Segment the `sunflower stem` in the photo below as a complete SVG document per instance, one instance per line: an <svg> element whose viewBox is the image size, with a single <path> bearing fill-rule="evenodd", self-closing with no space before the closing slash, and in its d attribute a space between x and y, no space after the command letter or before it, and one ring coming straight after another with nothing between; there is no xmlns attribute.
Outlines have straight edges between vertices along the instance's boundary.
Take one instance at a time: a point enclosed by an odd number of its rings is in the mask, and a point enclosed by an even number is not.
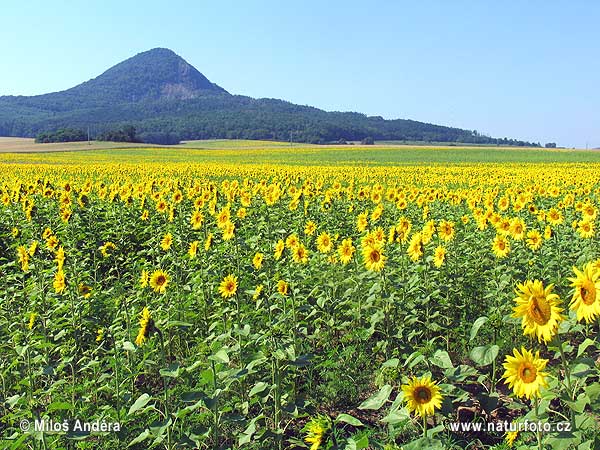
<svg viewBox="0 0 600 450"><path fill-rule="evenodd" d="M540 399L538 396L535 401L535 411L536 417L538 424L538 428L536 431L536 436L538 444L538 448L539 450L543 450L542 443L541 435L541 431L539 428L539 422L540 424L539 415L539 407Z"/></svg>
<svg viewBox="0 0 600 450"><path fill-rule="evenodd" d="M427 414L423 414L423 437L426 438L427 438Z"/></svg>

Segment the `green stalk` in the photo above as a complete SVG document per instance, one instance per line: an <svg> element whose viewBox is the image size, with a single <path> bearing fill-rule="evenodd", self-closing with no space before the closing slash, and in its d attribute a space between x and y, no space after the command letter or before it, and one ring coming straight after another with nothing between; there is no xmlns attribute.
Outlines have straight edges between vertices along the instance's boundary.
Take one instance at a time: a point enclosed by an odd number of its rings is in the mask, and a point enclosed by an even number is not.
<svg viewBox="0 0 600 450"><path fill-rule="evenodd" d="M167 448L170 449L171 447L171 435L170 424L168 423L170 419L169 406L168 407L169 399L169 395L167 377L163 376L164 409L165 418L167 430ZM166 361L164 340L162 332L158 329L156 329L160 339L162 364L165 369L167 368Z"/></svg>
<svg viewBox="0 0 600 450"><path fill-rule="evenodd" d="M543 450L541 434L541 431L538 426L538 428L536 431L536 436L538 444L538 448L539 450ZM535 410L536 418L539 426L539 407L540 399L536 397L535 404Z"/></svg>
<svg viewBox="0 0 600 450"><path fill-rule="evenodd" d="M427 415L425 414L423 414L423 438L427 438Z"/></svg>

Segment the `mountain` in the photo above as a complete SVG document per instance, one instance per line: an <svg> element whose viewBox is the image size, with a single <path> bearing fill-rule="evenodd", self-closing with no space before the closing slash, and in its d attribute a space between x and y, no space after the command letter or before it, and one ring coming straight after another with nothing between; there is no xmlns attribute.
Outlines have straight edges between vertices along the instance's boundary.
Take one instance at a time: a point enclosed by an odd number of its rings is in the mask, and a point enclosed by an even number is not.
<svg viewBox="0 0 600 450"><path fill-rule="evenodd" d="M32 137L42 132L52 131L60 128L91 129L93 136L127 125L133 125L143 136L155 138L165 134L174 135L181 139L229 138L234 139L269 139L288 140L291 134L295 141L324 142L341 140L360 140L369 136L377 140L395 140L493 143L530 145L521 141L491 138L470 130L464 130L402 119L390 120L352 112L327 112L313 107L297 105L278 99L258 99L232 94L209 80L189 63L169 49L157 48L139 54L116 65L97 77L65 91L33 96L0 96L0 136Z"/></svg>

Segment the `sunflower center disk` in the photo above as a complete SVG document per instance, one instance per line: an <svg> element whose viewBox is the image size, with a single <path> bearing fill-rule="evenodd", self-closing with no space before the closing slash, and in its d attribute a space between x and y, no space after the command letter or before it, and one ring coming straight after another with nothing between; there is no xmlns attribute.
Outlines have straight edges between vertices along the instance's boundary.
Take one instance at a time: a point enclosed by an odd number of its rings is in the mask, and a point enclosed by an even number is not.
<svg viewBox="0 0 600 450"><path fill-rule="evenodd" d="M547 324L551 317L551 306L549 302L543 297L535 297L535 296L531 298L529 306L529 314L538 325L543 325Z"/></svg>
<svg viewBox="0 0 600 450"><path fill-rule="evenodd" d="M536 378L537 374L537 370L533 365L525 363L520 367L519 378L525 383L529 383L533 382Z"/></svg>
<svg viewBox="0 0 600 450"><path fill-rule="evenodd" d="M590 280L586 280L580 288L580 294L583 302L587 305L591 305L595 302L596 298L596 290L594 285Z"/></svg>
<svg viewBox="0 0 600 450"><path fill-rule="evenodd" d="M420 387L415 390L415 400L420 404L424 404L428 403L431 399L432 397L430 389L429 389L425 387Z"/></svg>

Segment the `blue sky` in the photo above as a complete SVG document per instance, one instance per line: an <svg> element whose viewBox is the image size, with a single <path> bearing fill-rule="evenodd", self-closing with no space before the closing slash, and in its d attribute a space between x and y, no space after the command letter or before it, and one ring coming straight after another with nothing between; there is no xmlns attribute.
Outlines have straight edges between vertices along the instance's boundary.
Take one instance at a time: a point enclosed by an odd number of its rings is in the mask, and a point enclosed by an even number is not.
<svg viewBox="0 0 600 450"><path fill-rule="evenodd" d="M600 146L600 2L590 1L410 1L231 1L153 1L107 0L92 2L30 0L26 2L4 2L0 14L0 95L31 95L66 89L96 76L122 60L153 47L167 47L179 54L214 82L233 93L259 97L274 97L331 110L350 110L391 118L405 118L472 129L497 137L510 137L572 147Z"/></svg>

